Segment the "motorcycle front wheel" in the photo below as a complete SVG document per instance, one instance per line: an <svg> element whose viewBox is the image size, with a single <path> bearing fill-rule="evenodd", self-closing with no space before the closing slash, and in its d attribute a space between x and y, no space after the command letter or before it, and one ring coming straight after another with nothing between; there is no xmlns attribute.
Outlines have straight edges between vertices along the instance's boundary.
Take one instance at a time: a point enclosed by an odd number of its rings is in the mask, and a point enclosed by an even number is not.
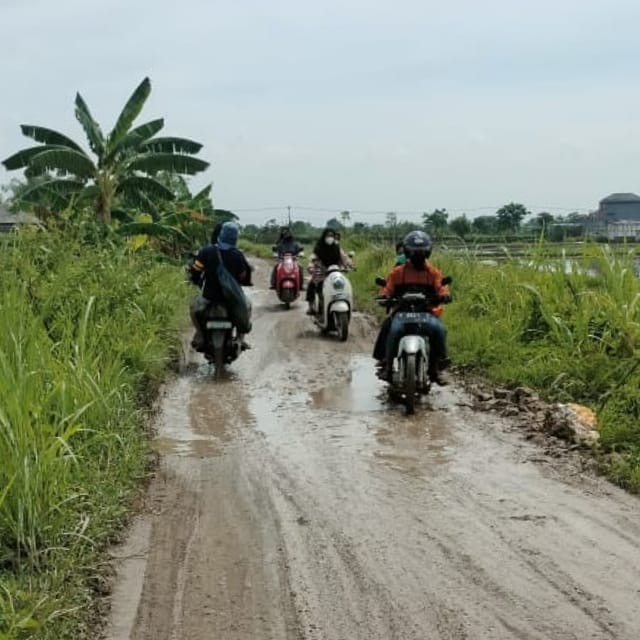
<svg viewBox="0 0 640 640"><path fill-rule="evenodd" d="M340 341L344 342L348 339L349 331L349 321L348 314L345 312L335 313L334 319L336 330Z"/></svg>
<svg viewBox="0 0 640 640"><path fill-rule="evenodd" d="M417 369L416 364L416 354L409 354L404 356L402 363L403 370L402 375L405 397L406 414L411 415L415 412L416 392L416 373Z"/></svg>

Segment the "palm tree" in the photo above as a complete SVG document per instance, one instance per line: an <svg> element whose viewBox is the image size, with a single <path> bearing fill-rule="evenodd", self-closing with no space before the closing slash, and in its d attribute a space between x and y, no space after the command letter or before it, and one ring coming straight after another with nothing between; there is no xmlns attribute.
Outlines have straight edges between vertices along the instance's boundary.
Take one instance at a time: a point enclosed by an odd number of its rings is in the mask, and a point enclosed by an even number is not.
<svg viewBox="0 0 640 640"><path fill-rule="evenodd" d="M7 170L24 169L27 177L43 177L19 195L22 201L37 204L45 198L49 201L54 198L60 209L66 208L73 197L76 205L90 203L103 221L108 224L111 220L111 212L115 207L148 206L163 200L174 200L174 193L155 177L160 172L192 175L205 170L209 166L207 162L192 156L199 152L203 145L187 139L172 137L154 137L164 126L164 119L156 119L132 128L151 91L150 78L145 78L131 95L120 114L112 131L105 137L99 125L93 118L82 96L78 92L75 101L75 115L83 128L95 160L70 138L54 130L39 126L21 125L23 134L41 144L20 151L1 162Z"/></svg>

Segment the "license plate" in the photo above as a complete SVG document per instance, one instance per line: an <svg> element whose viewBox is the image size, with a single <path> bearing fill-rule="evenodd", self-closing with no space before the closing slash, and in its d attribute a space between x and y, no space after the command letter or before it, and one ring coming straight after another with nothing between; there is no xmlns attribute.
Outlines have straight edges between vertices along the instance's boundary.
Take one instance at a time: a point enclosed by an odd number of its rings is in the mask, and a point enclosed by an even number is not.
<svg viewBox="0 0 640 640"><path fill-rule="evenodd" d="M403 312L401 316L402 320L411 320L415 321L420 319L423 314L412 312Z"/></svg>
<svg viewBox="0 0 640 640"><path fill-rule="evenodd" d="M213 320L211 321L207 321L206 326L209 329L228 329L232 328L232 323L228 321L219 321Z"/></svg>

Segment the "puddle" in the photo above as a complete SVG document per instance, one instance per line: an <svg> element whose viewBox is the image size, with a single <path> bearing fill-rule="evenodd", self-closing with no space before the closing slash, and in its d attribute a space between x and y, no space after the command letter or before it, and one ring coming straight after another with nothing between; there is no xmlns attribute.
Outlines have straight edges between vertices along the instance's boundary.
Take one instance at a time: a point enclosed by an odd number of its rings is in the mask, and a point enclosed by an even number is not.
<svg viewBox="0 0 640 640"><path fill-rule="evenodd" d="M389 404L385 384L376 378L373 359L359 354L350 358L341 382L310 393L303 391L290 392L285 396L271 389L259 389L252 398L249 405L256 430L299 461L307 457L309 447L330 445L338 456L355 456L377 470L388 469L413 477L427 477L439 469L444 470L454 461L456 448L455 419L447 409L434 408L433 398L427 397L414 416L406 416L402 407ZM322 445L315 443L316 438L321 438Z"/></svg>
<svg viewBox="0 0 640 640"><path fill-rule="evenodd" d="M452 430L453 426L441 413L433 411L424 411L411 417L403 416L396 416L383 427L378 428L374 435L379 446L373 453L373 459L376 463L412 476L423 476L427 471L432 474L434 467L445 467L453 460L455 449L455 440Z"/></svg>
<svg viewBox="0 0 640 640"><path fill-rule="evenodd" d="M223 450L224 442L228 439L224 431L224 421L207 412L210 403L204 402L200 395L210 393L203 384L194 386L194 378L184 377L177 380L162 400L161 409L157 423L158 434L152 441L152 448L161 455L183 457L205 458L220 455ZM195 429L203 422L209 426L208 433L197 433ZM217 431L215 425L221 425Z"/></svg>
<svg viewBox="0 0 640 640"><path fill-rule="evenodd" d="M275 395L254 395L249 404L249 408L252 418L250 422L258 431L268 436L281 436L288 439L289 429L296 430L296 425L300 420L300 412L296 409L296 405L304 407L308 396L304 393L287 395L285 400ZM304 426L309 426L310 422L306 417L301 427L301 432Z"/></svg>
<svg viewBox="0 0 640 640"><path fill-rule="evenodd" d="M364 356L357 356L352 359L349 373L340 384L330 386L310 394L310 404L316 409L347 411L351 413L365 413L385 410L384 401L385 392L383 383L376 377L374 359Z"/></svg>

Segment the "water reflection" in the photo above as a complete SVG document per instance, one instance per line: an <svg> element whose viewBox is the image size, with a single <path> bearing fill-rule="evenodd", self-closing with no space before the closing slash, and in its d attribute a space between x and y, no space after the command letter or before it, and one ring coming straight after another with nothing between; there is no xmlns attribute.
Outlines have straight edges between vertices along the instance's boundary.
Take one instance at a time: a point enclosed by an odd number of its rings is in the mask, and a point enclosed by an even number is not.
<svg viewBox="0 0 640 640"><path fill-rule="evenodd" d="M375 375L375 364L373 358L362 356L354 356L349 371L344 380L339 384L323 388L310 394L310 402L312 406L318 409L347 411L351 413L365 413L384 410L385 386Z"/></svg>
<svg viewBox="0 0 640 640"><path fill-rule="evenodd" d="M421 413L409 417L402 415L395 415L393 421L378 429L374 435L379 446L373 452L374 460L392 469L414 476L420 476L433 473L436 468L445 466L452 461L455 440L453 433L453 425L449 423L447 416L440 412L424 409Z"/></svg>
<svg viewBox="0 0 640 640"><path fill-rule="evenodd" d="M603 250L602 258L583 258L578 255L574 257L568 256L563 252L556 257L540 258L531 259L531 250L513 249L506 247L488 247L464 252L464 255L473 256L480 265L498 267L510 260L514 260L517 264L539 270L554 272L561 271L566 274L583 274L593 278L602 275L601 260L614 260L619 261L620 269L624 268L630 258L631 267L636 276L640 278L640 256L636 255L616 253ZM451 251L455 254L461 252Z"/></svg>

